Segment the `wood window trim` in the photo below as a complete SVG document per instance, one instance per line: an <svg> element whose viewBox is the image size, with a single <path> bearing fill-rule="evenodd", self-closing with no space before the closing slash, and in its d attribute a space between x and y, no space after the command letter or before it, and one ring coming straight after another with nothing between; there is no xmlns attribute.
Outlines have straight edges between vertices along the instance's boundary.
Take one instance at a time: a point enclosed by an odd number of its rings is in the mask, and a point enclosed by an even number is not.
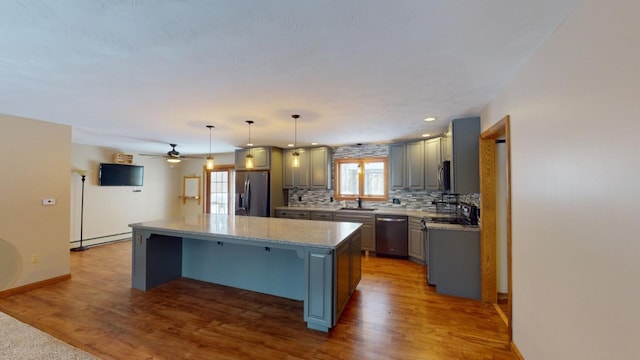
<svg viewBox="0 0 640 360"><path fill-rule="evenodd" d="M368 158L351 158L335 159L335 191L334 198L337 200L356 200L357 198L368 201L388 201L388 172L389 174L388 159L385 157L372 157ZM365 163L369 163L371 162L382 162L384 165L384 194L375 196L369 195L364 195L364 171L360 171L358 178L358 193L363 195L340 195L340 164L358 164L363 170Z"/></svg>

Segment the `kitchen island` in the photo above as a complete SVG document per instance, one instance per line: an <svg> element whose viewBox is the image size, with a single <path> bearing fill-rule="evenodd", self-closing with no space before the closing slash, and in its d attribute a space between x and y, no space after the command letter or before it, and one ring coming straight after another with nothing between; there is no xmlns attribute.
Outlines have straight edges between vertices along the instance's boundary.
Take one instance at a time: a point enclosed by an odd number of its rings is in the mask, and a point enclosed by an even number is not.
<svg viewBox="0 0 640 360"><path fill-rule="evenodd" d="M130 224L132 231L132 287L141 290L147 290L178 278L183 277L304 301L304 318L309 328L326 332L335 325L361 278L360 224L227 215L200 214L195 216Z"/></svg>

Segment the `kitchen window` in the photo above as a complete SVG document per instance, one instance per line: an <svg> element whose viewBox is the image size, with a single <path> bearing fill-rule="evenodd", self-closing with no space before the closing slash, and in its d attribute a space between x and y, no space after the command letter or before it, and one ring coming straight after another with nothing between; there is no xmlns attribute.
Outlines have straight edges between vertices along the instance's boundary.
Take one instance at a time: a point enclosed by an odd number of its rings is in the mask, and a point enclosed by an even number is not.
<svg viewBox="0 0 640 360"><path fill-rule="evenodd" d="M363 200L371 200L386 201L388 198L388 188L387 184L388 174L387 158L363 158L361 159L338 159L335 161L336 165L336 183L335 198L338 200L354 200L359 197Z"/></svg>

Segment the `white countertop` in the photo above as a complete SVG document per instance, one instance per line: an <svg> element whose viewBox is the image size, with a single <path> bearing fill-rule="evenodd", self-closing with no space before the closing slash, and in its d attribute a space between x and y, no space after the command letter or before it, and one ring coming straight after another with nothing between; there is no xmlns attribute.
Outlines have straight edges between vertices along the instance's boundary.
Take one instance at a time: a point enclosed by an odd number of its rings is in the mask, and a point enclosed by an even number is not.
<svg viewBox="0 0 640 360"><path fill-rule="evenodd" d="M427 218L427 228L432 229L452 230L473 231L481 231L478 225L470 225L452 224L429 222L428 218L449 217L453 215L449 213L442 213L431 211L426 211L413 209L393 208L377 208L372 211L366 211L360 212L356 210L340 210L340 208L326 207L282 206L276 208L281 210L316 211L325 211L351 213L363 213L377 215L405 215L410 217ZM295 221L301 221L296 219Z"/></svg>
<svg viewBox="0 0 640 360"><path fill-rule="evenodd" d="M162 230L187 235L208 235L269 243L328 248L334 248L362 225L358 223L330 222L262 217L204 214L171 219L166 219L132 224L128 225L134 229L149 230Z"/></svg>

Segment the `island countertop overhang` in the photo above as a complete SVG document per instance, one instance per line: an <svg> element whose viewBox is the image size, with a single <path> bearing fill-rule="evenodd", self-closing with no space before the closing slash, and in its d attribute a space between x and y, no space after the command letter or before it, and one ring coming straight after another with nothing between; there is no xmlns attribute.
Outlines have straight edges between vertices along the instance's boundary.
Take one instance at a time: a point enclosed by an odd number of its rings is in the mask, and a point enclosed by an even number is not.
<svg viewBox="0 0 640 360"><path fill-rule="evenodd" d="M212 240L223 238L239 241L248 241L262 243L266 246L270 244L305 246L311 247L335 249L339 244L360 228L361 224L356 223L297 220L278 218L243 216L210 214L200 214L190 216L128 224L135 230L174 232L183 236L211 237Z"/></svg>

